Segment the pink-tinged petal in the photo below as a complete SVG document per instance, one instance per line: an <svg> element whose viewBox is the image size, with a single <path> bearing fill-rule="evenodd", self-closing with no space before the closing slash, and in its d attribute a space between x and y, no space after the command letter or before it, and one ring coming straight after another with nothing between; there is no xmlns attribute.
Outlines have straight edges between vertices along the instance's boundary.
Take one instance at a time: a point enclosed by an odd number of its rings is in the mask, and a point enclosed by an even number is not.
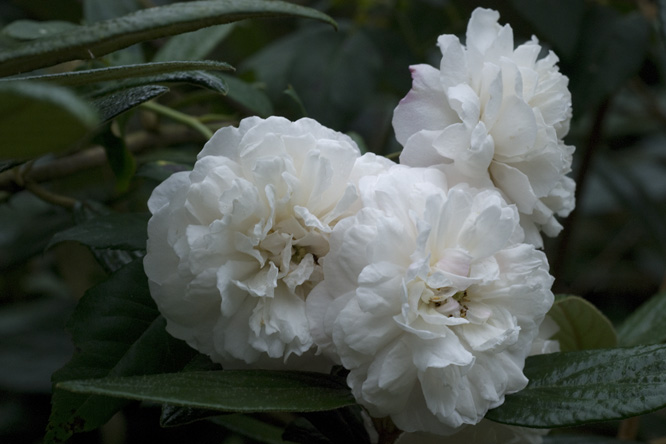
<svg viewBox="0 0 666 444"><path fill-rule="evenodd" d="M440 71L431 66L422 64L409 67L412 73L413 83L412 88L395 109L392 121L397 140L404 145L413 134L422 130L438 130L443 128L451 122L457 121L457 114L450 109L440 77Z"/></svg>

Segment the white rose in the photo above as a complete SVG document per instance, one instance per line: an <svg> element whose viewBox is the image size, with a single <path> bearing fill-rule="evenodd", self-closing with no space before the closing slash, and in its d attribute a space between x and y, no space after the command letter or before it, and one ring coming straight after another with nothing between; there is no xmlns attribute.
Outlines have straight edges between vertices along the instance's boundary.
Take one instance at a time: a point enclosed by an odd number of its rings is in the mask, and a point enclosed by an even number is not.
<svg viewBox="0 0 666 444"><path fill-rule="evenodd" d="M444 437L435 434L422 432L402 433L395 444L461 444L484 443L519 444L541 444L544 436L548 434L550 430L546 429L527 428L503 424L484 419L477 424L464 427L450 436ZM560 329L550 316L546 316L540 326L538 335L533 342L529 356L556 352L560 351L559 342L551 337Z"/></svg>
<svg viewBox="0 0 666 444"><path fill-rule="evenodd" d="M321 260L328 252L329 231L342 219L355 213L360 206L356 185L360 177L386 169L393 162L368 154L361 156L358 148L349 137L324 127L310 118L292 122L280 117L264 119L253 117L242 120L238 128L228 127L219 130L204 147L192 171L176 173L157 187L148 202L152 217L149 221L147 251L144 264L152 295L166 320L169 333L224 365L231 366L241 363L272 362L302 355L312 347L312 341L305 313L305 300L312 288L322 279Z"/></svg>
<svg viewBox="0 0 666 444"><path fill-rule="evenodd" d="M443 56L439 69L426 65L412 66L413 87L395 110L393 124L397 138L404 148L399 162L412 166L438 165L447 173L450 183L466 182L478 187L497 187L509 202L517 205L528 242L542 247L541 231L550 236L556 236L562 228L555 216L567 216L574 207L574 181L564 175L570 172L574 148L563 143L562 138L568 133L571 116L571 95L567 88L568 79L560 73L556 64L558 60L553 52L538 60L542 48L535 38L515 48L511 26L498 24L499 14L492 10L477 8L473 13L467 28L466 47L453 35L441 35L437 41Z"/></svg>
<svg viewBox="0 0 666 444"><path fill-rule="evenodd" d="M364 206L357 214L340 222L331 233L330 250L323 263L325 278L311 293L306 303L314 340L322 351L349 370L348 382L357 400L375 417L389 416L400 429L410 432L422 431L445 435L453 433L463 424L477 424L489 409L501 405L505 395L524 388L527 381L521 370L540 325L553 300L546 256L532 245L523 243L523 233L515 206L506 204L497 190L475 190L462 183L446 192L446 177L435 168L411 168L399 165L382 174L360 180L360 191Z"/></svg>

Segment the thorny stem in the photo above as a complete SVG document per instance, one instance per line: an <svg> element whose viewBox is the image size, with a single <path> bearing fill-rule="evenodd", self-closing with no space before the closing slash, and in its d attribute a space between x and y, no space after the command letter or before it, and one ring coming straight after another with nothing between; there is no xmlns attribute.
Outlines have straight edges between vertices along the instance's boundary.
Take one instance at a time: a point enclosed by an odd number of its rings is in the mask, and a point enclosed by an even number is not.
<svg viewBox="0 0 666 444"><path fill-rule="evenodd" d="M170 118L176 121L191 127L196 130L207 139L210 139L213 135L212 131L198 119L181 112L165 106L153 101L145 102L140 105L141 107L152 111L156 113Z"/></svg>

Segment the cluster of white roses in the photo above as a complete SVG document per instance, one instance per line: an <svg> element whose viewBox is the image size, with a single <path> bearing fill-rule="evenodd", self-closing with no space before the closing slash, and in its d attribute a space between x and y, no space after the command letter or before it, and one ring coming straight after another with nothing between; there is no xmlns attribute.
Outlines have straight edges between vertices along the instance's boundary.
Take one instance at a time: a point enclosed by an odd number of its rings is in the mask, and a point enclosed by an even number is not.
<svg viewBox="0 0 666 444"><path fill-rule="evenodd" d="M393 122L398 140L404 145L399 165L373 154L361 154L353 140L308 118L293 122L277 117L243 119L238 128L224 127L206 144L191 172L176 173L156 188L148 203L152 213L145 265L153 297L167 321L167 331L227 367L328 369L332 363L344 365L353 394L373 417L389 417L403 431L472 436L461 427L480 422L488 410L503 403L505 395L521 390L528 383L522 371L526 355L554 350L553 345L536 337L553 300L546 256L540 250L540 231L554 236L561 228L554 216L565 216L573 207L573 181L564 175L570 171L572 148L562 143L571 115L570 95L553 53L537 60L542 47L534 40L514 48L511 27L498 25L498 12L477 8L468 25L466 46L447 34L438 38L443 57L439 70L425 65L412 66L413 88L396 109Z"/></svg>

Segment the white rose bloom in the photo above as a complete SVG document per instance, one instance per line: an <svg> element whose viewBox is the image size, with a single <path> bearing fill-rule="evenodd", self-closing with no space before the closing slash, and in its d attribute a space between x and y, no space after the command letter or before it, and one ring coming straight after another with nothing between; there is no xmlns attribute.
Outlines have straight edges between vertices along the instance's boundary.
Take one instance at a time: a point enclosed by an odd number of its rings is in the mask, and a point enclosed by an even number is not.
<svg viewBox="0 0 666 444"><path fill-rule="evenodd" d="M360 208L356 185L360 177L382 171L394 163L370 154L362 156L356 144L347 136L329 129L308 118L294 122L278 117L263 119L253 117L242 120L238 128L228 127L219 130L204 147L192 171L175 173L155 189L148 202L152 217L149 221L147 251L144 264L152 295L166 320L168 332L220 363L231 366L247 363L286 361L290 355L300 356L313 346L305 311L305 300L312 288L322 279L321 260L329 251L328 238L334 225Z"/></svg>
<svg viewBox="0 0 666 444"><path fill-rule="evenodd" d="M348 382L357 400L375 417L389 416L400 429L410 432L422 431L445 435L453 433L463 424L477 424L489 409L502 404L505 394L523 389L527 382L522 369L540 325L553 300L546 256L532 245L522 243L524 236L515 206L506 204L499 193L493 189L477 190L461 183L446 191L446 178L439 170L432 168L411 168L399 165L380 175L362 179L359 187L364 207L357 214L338 223L331 234L330 250L323 263L325 278L311 293L306 303L314 340L322 351L349 370Z"/></svg>
<svg viewBox="0 0 666 444"><path fill-rule="evenodd" d="M410 67L414 86L395 109L393 123L397 139L404 147L399 162L412 166L439 165L447 174L450 184L466 182L478 187L497 187L509 202L517 205L528 242L542 247L540 230L549 236L556 236L562 228L555 216L567 216L574 207L574 181L564 175L570 172L574 148L563 143L562 138L568 133L571 116L571 95L567 88L568 79L558 71L556 55L552 52L538 60L542 48L535 38L515 48L511 26L498 24L499 14L492 10L476 8L468 24L465 47L454 35L441 35L437 41L443 56L439 69L423 64Z"/></svg>
<svg viewBox="0 0 666 444"><path fill-rule="evenodd" d="M548 434L550 430L546 429L527 428L503 424L484 419L477 424L463 427L452 435L444 437L435 434L422 432L402 433L395 444L461 444L484 443L519 444L541 444L544 436ZM560 329L550 316L546 316L540 326L538 336L533 340L530 356L556 352L560 351L559 342L550 338Z"/></svg>

